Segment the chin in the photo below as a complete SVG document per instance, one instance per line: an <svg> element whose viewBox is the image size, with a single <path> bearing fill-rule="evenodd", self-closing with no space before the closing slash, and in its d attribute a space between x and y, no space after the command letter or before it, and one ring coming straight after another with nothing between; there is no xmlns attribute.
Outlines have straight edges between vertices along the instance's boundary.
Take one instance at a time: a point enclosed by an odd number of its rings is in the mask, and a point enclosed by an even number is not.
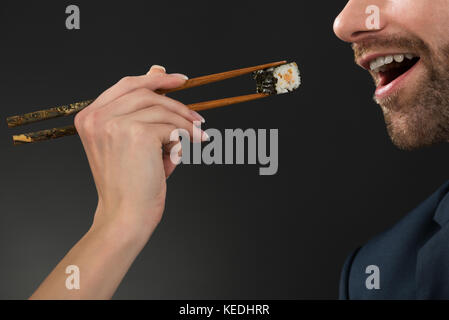
<svg viewBox="0 0 449 320"><path fill-rule="evenodd" d="M406 136L401 134L391 133L389 132L390 137L393 144L399 149L405 151L412 151L417 150L434 145L435 143L431 143L423 141L418 139L414 139L414 137Z"/></svg>
<svg viewBox="0 0 449 320"><path fill-rule="evenodd" d="M447 100L448 95L447 88L447 82L441 77L435 77L440 81L431 81L432 77L428 76L418 81L410 83L410 86L404 87L389 96L377 101L382 109L388 133L394 145L403 150L413 150L449 141L449 104Z"/></svg>
<svg viewBox="0 0 449 320"><path fill-rule="evenodd" d="M388 133L394 145L400 149L409 151L431 146L448 141L448 133L442 130L442 127L438 120L434 118L430 115L423 112L423 108L418 107L405 109L397 106L398 111L394 111L390 108L387 109L383 108L385 121Z"/></svg>

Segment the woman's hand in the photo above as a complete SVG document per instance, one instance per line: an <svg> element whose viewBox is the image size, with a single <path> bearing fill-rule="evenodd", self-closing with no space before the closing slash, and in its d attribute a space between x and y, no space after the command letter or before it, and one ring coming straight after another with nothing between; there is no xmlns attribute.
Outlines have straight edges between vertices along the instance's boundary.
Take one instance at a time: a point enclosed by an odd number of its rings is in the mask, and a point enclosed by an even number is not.
<svg viewBox="0 0 449 320"><path fill-rule="evenodd" d="M146 75L124 78L97 98L92 104L78 114L75 119L75 124L86 152L98 192L99 201L93 227L113 223L118 225L124 230L148 237L159 222L163 213L166 194L166 178L172 173L176 166L170 159L169 150L173 143L170 139L171 133L177 129L186 129L193 138L193 121L204 121L200 115L188 109L184 104L154 92L158 89L171 89L182 85L188 79L182 74L166 74L164 68L154 65Z"/></svg>

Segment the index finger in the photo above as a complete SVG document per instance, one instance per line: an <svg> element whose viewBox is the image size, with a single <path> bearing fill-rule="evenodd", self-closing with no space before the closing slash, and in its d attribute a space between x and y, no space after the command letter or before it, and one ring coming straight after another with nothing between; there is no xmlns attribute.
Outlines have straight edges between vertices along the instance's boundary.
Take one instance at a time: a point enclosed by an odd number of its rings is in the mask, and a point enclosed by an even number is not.
<svg viewBox="0 0 449 320"><path fill-rule="evenodd" d="M114 85L101 94L88 108L92 110L107 104L126 94L139 88L146 88L153 91L160 89L171 89L176 88L184 84L188 77L182 74L167 74L160 72L154 72L150 70L149 74L140 76L128 76L123 78Z"/></svg>

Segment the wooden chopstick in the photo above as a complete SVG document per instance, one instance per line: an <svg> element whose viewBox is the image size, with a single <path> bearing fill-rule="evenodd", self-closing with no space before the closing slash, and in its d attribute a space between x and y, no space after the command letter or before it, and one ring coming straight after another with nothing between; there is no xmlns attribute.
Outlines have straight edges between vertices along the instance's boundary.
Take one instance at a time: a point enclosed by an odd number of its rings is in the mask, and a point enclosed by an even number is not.
<svg viewBox="0 0 449 320"><path fill-rule="evenodd" d="M184 85L177 88L164 90L157 90L156 92L163 94L173 92L204 85L236 77L250 73L255 71L269 68L278 66L287 63L287 61L283 61L275 62L256 66L233 70L225 72L209 75L199 77L187 80Z"/></svg>
<svg viewBox="0 0 449 320"><path fill-rule="evenodd" d="M203 102L187 105L189 108L195 111L201 111L230 105L244 102L258 99L266 97L271 94L265 93L255 93L257 94L252 94L233 97Z"/></svg>
<svg viewBox="0 0 449 320"><path fill-rule="evenodd" d="M7 123L10 128L59 117L72 115L77 113L85 108L95 100L88 100L74 103L28 113L20 115L11 116L7 118ZM225 72L209 75L199 77L187 80L185 84L177 88L165 90L158 90L155 92L162 94L183 90L236 77L259 70L278 66L286 63L286 61L278 61L280 62L275 62L256 66L233 70Z"/></svg>
<svg viewBox="0 0 449 320"><path fill-rule="evenodd" d="M60 138L66 136L76 135L77 133L76 129L74 125L70 125L65 127L49 129L40 131L27 133L13 136L13 142L15 145L32 143L47 140ZM266 93L255 93L257 94L252 94L227 98L222 99L203 102L186 105L192 110L199 111L221 107L248 101L264 98L271 95Z"/></svg>
<svg viewBox="0 0 449 320"><path fill-rule="evenodd" d="M32 112L20 115L11 116L7 118L7 123L9 128L11 128L32 123L64 116L69 116L75 114L91 104L95 100L87 100L83 101L42 110Z"/></svg>
<svg viewBox="0 0 449 320"><path fill-rule="evenodd" d="M74 125L70 125L64 127L49 129L17 135L13 135L13 141L14 145L24 144L37 142L42 141L59 138L67 136L76 135L77 131Z"/></svg>

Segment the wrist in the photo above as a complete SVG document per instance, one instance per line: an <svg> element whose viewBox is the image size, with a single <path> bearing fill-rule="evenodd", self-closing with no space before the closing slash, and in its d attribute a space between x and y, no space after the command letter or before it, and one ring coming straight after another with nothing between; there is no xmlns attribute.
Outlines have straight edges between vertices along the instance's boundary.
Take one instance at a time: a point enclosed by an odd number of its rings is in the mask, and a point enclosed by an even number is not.
<svg viewBox="0 0 449 320"><path fill-rule="evenodd" d="M144 247L154 230L157 226L160 219L147 221L143 218L143 214L134 209L121 206L114 209L109 209L107 210L99 204L95 214L94 220L88 233L94 233L106 238L115 243L130 246Z"/></svg>

